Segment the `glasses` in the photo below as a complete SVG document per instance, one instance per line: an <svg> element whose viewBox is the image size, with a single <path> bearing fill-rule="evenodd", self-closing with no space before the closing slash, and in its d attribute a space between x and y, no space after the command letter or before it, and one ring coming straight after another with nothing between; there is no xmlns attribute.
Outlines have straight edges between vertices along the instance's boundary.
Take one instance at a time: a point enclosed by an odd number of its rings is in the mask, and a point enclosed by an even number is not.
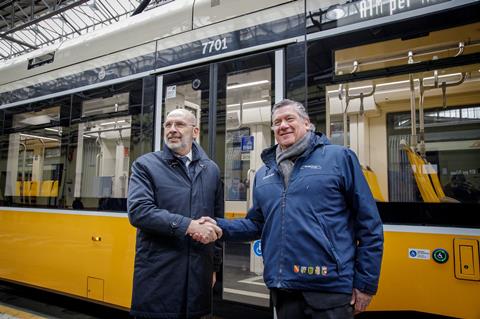
<svg viewBox="0 0 480 319"><path fill-rule="evenodd" d="M168 121L164 123L163 126L166 129L170 129L174 126L178 129L184 129L189 126L195 127L197 125L193 124L190 124L185 122L177 121Z"/></svg>
<svg viewBox="0 0 480 319"><path fill-rule="evenodd" d="M292 124L298 120L298 118L293 116L289 116L283 119L274 120L272 124L271 129L274 130L278 129L283 123L284 122L286 122L288 126Z"/></svg>

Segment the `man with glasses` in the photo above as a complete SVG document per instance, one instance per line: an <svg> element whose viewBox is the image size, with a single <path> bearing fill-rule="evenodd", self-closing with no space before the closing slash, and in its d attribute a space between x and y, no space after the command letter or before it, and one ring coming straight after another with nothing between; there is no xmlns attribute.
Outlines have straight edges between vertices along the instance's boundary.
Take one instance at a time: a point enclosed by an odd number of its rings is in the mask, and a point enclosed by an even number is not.
<svg viewBox="0 0 480 319"><path fill-rule="evenodd" d="M162 151L147 154L136 160L132 167L128 198L128 214L131 224L137 228L137 234L134 279L131 313L138 318L198 318L211 312L212 296L211 291L216 279L215 272L219 270L222 255L221 246L211 243L221 237L222 230L214 224L206 223L203 216L222 217L224 212L223 189L218 166L210 160L200 146L194 141L199 133L195 116L185 109L176 109L167 115L164 125L164 146ZM202 235L203 243L192 240L190 236L195 233Z"/></svg>
<svg viewBox="0 0 480 319"><path fill-rule="evenodd" d="M223 240L248 241L261 237L265 284L270 288L278 319L288 319L353 318L353 314L364 311L377 290L383 249L383 229L375 203L354 152L342 146L332 145L323 133L316 133L302 104L288 99L275 104L272 110L272 128L278 144L262 152L262 159L265 164L256 174L253 191L253 204L245 219L231 220L217 219L218 225L223 229ZM195 239L205 239L199 234L194 234Z"/></svg>

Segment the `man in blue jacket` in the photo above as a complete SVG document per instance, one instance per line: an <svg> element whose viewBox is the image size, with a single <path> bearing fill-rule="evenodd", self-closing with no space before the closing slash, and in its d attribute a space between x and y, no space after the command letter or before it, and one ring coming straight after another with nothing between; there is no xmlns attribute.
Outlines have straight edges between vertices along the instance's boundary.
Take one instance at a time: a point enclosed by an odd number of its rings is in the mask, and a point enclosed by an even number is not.
<svg viewBox="0 0 480 319"><path fill-rule="evenodd" d="M204 223L201 216L222 217L224 212L223 189L218 166L210 160L202 149L194 140L199 134L195 116L187 110L178 109L169 113L164 122L164 151L146 154L135 161L132 167L128 198L128 214L131 224L137 228L136 252L131 313L137 318L198 318L211 312L212 296L212 287L215 281L215 273L220 267L222 251L212 244L203 244L192 240L189 234L197 233L202 235L205 243L216 240L221 234L221 229L212 224Z"/></svg>
<svg viewBox="0 0 480 319"><path fill-rule="evenodd" d="M272 112L273 131L278 144L263 151L262 158L265 164L256 174L253 191L253 205L246 218L232 221L217 219L218 224L223 230L223 240L254 240L261 236L265 284L270 288L278 319L297 318L352 318L354 314L365 310L377 290L383 249L383 229L376 205L355 154L347 148L331 144L322 133L314 133L308 116L302 104L289 100L284 100L274 105ZM197 240L202 237L193 235Z"/></svg>

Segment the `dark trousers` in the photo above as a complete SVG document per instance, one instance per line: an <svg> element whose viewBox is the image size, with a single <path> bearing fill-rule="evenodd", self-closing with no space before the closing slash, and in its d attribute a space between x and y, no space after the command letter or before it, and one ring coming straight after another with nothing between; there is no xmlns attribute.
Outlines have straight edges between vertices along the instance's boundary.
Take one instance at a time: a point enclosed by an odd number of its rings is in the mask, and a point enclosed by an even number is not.
<svg viewBox="0 0 480 319"><path fill-rule="evenodd" d="M352 319L354 312L353 306L350 305L351 295L347 294L328 293L320 292L305 292L292 290L272 289L272 300L275 307L278 319Z"/></svg>

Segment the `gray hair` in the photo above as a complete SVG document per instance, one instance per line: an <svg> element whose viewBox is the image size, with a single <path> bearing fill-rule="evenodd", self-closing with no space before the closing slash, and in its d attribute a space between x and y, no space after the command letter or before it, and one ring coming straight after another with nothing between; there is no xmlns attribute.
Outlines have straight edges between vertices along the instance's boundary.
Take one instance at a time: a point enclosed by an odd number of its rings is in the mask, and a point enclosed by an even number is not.
<svg viewBox="0 0 480 319"><path fill-rule="evenodd" d="M288 99L284 99L275 104L272 109L271 114L272 120L274 116L274 114L279 108L287 106L293 106L298 115L302 118L306 120L310 120L309 116L303 104L299 102ZM315 131L315 125L312 123L310 123L310 129L311 131Z"/></svg>
<svg viewBox="0 0 480 319"><path fill-rule="evenodd" d="M310 120L304 106L299 102L287 99L284 99L279 102L278 102L273 106L271 114L272 116L272 120L274 114L279 108L287 106L293 106L300 117L307 120Z"/></svg>

